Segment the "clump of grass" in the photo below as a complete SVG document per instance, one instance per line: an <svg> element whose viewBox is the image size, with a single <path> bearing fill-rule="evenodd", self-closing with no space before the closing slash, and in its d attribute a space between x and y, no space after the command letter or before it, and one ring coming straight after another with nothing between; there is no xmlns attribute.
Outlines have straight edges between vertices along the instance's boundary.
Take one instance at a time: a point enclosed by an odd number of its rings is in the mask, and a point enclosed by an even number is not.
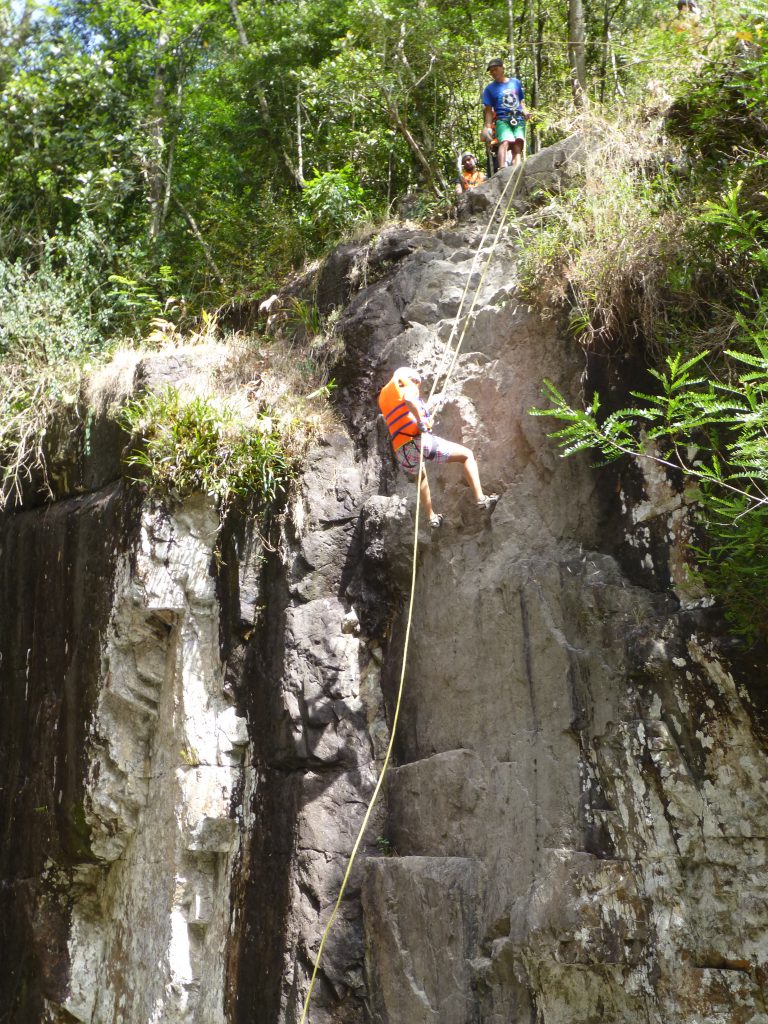
<svg viewBox="0 0 768 1024"><path fill-rule="evenodd" d="M284 494L295 464L297 452L292 444L294 431L291 423L277 417L266 408L247 418L231 403L222 398L183 394L177 387L166 387L162 391L143 395L128 402L120 413L120 422L137 440L125 459L134 479L145 481L151 493L159 497L180 500L194 492L206 493L224 512L238 499L256 499L258 506L267 507Z"/></svg>
<svg viewBox="0 0 768 1024"><path fill-rule="evenodd" d="M681 221L658 173L660 160L659 143L647 123L620 127L588 115L575 125L588 138L587 155L582 184L562 195L550 197L550 204L540 213L540 222L524 233L519 268L522 291L532 305L545 316L563 318L585 347L604 342L621 342L640 336L651 342L665 297L667 263L680 244Z"/></svg>
<svg viewBox="0 0 768 1024"><path fill-rule="evenodd" d="M53 493L50 464L52 455L54 426L65 424L74 418L80 386L80 365L74 362L55 363L49 366L17 363L6 360L0 363L0 371L4 376L3 386L0 390L0 510L21 500L28 484L33 483L40 492L50 497Z"/></svg>
<svg viewBox="0 0 768 1024"><path fill-rule="evenodd" d="M236 502L254 502L260 510L274 504L285 494L309 440L330 418L327 400L333 387L327 360L328 333L310 337L302 344L282 336L268 340L257 335L230 334L223 340L214 322L206 320L202 328L191 336L192 346L186 346L181 332L162 327L170 348L204 352L199 374L192 372L178 385L119 400L118 419L135 440L126 461L133 479L143 480L151 493L162 500L180 500L194 492L204 493L217 503L223 516ZM162 351L148 358L162 358Z"/></svg>

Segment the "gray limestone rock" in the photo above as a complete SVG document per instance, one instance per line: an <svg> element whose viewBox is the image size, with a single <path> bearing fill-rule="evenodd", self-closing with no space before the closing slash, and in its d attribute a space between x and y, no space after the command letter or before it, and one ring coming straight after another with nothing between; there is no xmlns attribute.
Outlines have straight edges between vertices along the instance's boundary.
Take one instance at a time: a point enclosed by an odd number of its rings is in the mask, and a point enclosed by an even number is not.
<svg viewBox="0 0 768 1024"><path fill-rule="evenodd" d="M460 217L464 219L491 211L504 196L503 210L509 204L517 214L525 213L542 197L549 193L558 192L574 184L583 170L590 140L581 134L575 134L556 144L528 157L520 169L504 168L485 183L465 193L460 202Z"/></svg>
<svg viewBox="0 0 768 1024"><path fill-rule="evenodd" d="M506 172L472 196L469 220L437 232L395 228L343 248L319 270L322 308L340 307L337 421L309 451L289 507L268 536L247 516L221 524L203 498L165 511L108 482L115 453L88 462L93 494L17 510L2 519L0 651L0 869L0 1007L8 1024L81 1021L90 1024L297 1024L321 942L388 743L400 681L415 535L416 591L394 760L323 951L307 1019L310 1024L574 1024L765 1023L768 968L765 817L768 812L763 667L744 658L739 671L723 660L680 550L689 512L666 478L596 472L585 457L562 461L552 447L546 421L528 416L546 375L568 396L580 395L588 370L582 352L517 299L514 233L479 252L479 218L505 181ZM428 468L435 505L446 517L438 532L415 526L415 486L396 470L374 400L396 365L417 364L430 384L461 338L455 371L442 395L437 432L474 449L484 487L502 496L492 516L476 509L457 464ZM528 160L515 201L530 205L539 189L563 187L579 170L583 141L575 137ZM143 386L196 379L206 366L158 359L141 369ZM464 289L484 276L476 304L455 319Z"/></svg>

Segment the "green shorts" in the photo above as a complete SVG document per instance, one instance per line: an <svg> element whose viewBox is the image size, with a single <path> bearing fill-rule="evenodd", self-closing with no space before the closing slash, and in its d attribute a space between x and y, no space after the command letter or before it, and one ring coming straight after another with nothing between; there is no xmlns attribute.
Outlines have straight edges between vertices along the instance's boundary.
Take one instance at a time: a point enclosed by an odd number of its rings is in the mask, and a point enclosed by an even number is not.
<svg viewBox="0 0 768 1024"><path fill-rule="evenodd" d="M513 141L518 139L525 140L525 123L520 123L497 120L495 124L496 137L500 143L507 141Z"/></svg>

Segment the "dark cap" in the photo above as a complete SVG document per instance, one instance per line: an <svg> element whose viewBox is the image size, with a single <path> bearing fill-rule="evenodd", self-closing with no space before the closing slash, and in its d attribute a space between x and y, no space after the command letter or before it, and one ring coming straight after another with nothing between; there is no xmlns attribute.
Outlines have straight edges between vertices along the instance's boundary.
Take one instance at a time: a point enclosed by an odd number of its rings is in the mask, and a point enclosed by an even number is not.
<svg viewBox="0 0 768 1024"><path fill-rule="evenodd" d="M490 60L487 66L486 70L489 71L494 67L504 67L504 61L498 57L494 59Z"/></svg>

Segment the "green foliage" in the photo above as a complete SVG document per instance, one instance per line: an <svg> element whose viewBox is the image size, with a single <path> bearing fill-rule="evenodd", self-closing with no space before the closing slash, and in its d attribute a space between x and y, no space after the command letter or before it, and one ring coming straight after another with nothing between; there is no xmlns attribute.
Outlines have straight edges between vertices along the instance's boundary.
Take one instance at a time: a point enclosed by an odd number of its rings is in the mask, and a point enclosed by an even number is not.
<svg viewBox="0 0 768 1024"><path fill-rule="evenodd" d="M665 370L649 370L660 386L656 393L631 392L644 405L622 409L601 418L599 396L595 394L588 410L574 409L550 381L545 386L550 408L530 410L532 415L552 416L566 425L549 435L557 440L565 456L584 450L597 451L605 462L629 455L651 460L681 473L690 499L696 501L709 539L706 547L696 552L707 585L723 600L725 611L739 632L749 637L768 636L768 540L764 531L768 515L768 342L754 338L757 354L731 351L726 354L745 369L732 382L719 382L702 373L706 352L686 359L679 354L667 358Z"/></svg>
<svg viewBox="0 0 768 1024"><path fill-rule="evenodd" d="M385 835L379 835L374 842L381 857L392 857L396 856L396 851L391 841Z"/></svg>
<svg viewBox="0 0 768 1024"><path fill-rule="evenodd" d="M0 260L0 358L11 357L25 363L48 364L93 350L100 345L109 321L110 311L104 302L105 290L99 271L101 239L90 222L82 221L70 236L56 235L44 238L38 260Z"/></svg>
<svg viewBox="0 0 768 1024"><path fill-rule="evenodd" d="M286 434L279 429L274 418L265 411L251 418L246 418L226 401L197 396L185 398L177 388L170 387L157 394L151 393L129 402L120 415L121 423L137 440L126 460L128 467L147 483L151 492L162 498L179 500L194 492L202 492L213 498L224 512L238 499L255 500L260 507L266 507L275 502L285 491L292 469Z"/></svg>
<svg viewBox="0 0 768 1024"><path fill-rule="evenodd" d="M719 597L728 619L739 633L749 640L764 640L768 635L768 509L764 506L756 507L734 495L718 499L712 498L708 505L706 523L709 544L706 550L695 549L702 578L711 591Z"/></svg>
<svg viewBox="0 0 768 1024"><path fill-rule="evenodd" d="M486 59L513 49L515 66L540 114L538 136L546 144L563 135L562 114L570 104L566 6L516 5L512 39L507 39L507 18L491 0L476 0L470 18L455 4L398 0L305 0L300 4L166 0L160 5L132 0L66 0L38 11L3 0L0 50L0 145L6 157L0 176L3 217L0 256L32 258L43 236L70 232L85 216L105 232L117 257L105 268L163 303L172 295L192 313L270 288L308 254L320 253L363 219L393 211L406 194L431 217L432 204L451 199L457 152L477 144ZM643 95L650 74L676 92L690 77L714 103L723 90L697 70L735 40L745 18L755 41L760 37L745 0L735 0L727 23L710 18L697 25L675 18L671 0L639 0L631 5L586 5L588 94L598 103ZM740 112L760 124L765 66L752 56L756 69L739 77ZM162 266L173 267L173 292L156 285ZM718 120L704 115L701 128Z"/></svg>
<svg viewBox="0 0 768 1024"><path fill-rule="evenodd" d="M299 331L310 338L321 335L324 330L324 321L315 302L310 301L297 297L291 297L285 321L285 325L289 332L295 334Z"/></svg>
<svg viewBox="0 0 768 1024"><path fill-rule="evenodd" d="M308 235L321 246L338 239L342 234L370 217L370 211L366 205L365 192L357 181L352 166L346 163L340 170L321 173L316 169L313 177L306 181L301 198L301 223Z"/></svg>
<svg viewBox="0 0 768 1024"><path fill-rule="evenodd" d="M20 497L25 485L34 480L41 491L51 493L49 471L66 440L54 436L53 424L70 423L79 398L82 367L103 358L112 342L106 340L125 324L124 311L116 301L103 266L113 252L103 232L85 215L68 233L58 233L43 237L34 258L0 259L0 373L4 379L0 395L0 509L11 499ZM140 324L134 310L131 317L134 332Z"/></svg>
<svg viewBox="0 0 768 1024"><path fill-rule="evenodd" d="M107 229L96 224L84 215L69 231L42 236L34 254L14 259L0 259L0 358L50 366L65 359L80 359L108 348L117 337L139 339L152 318L162 312L166 314L177 302L170 294L173 286L171 268L164 266L143 281L110 271L115 264L129 273L140 259L135 253L118 251L113 245Z"/></svg>

